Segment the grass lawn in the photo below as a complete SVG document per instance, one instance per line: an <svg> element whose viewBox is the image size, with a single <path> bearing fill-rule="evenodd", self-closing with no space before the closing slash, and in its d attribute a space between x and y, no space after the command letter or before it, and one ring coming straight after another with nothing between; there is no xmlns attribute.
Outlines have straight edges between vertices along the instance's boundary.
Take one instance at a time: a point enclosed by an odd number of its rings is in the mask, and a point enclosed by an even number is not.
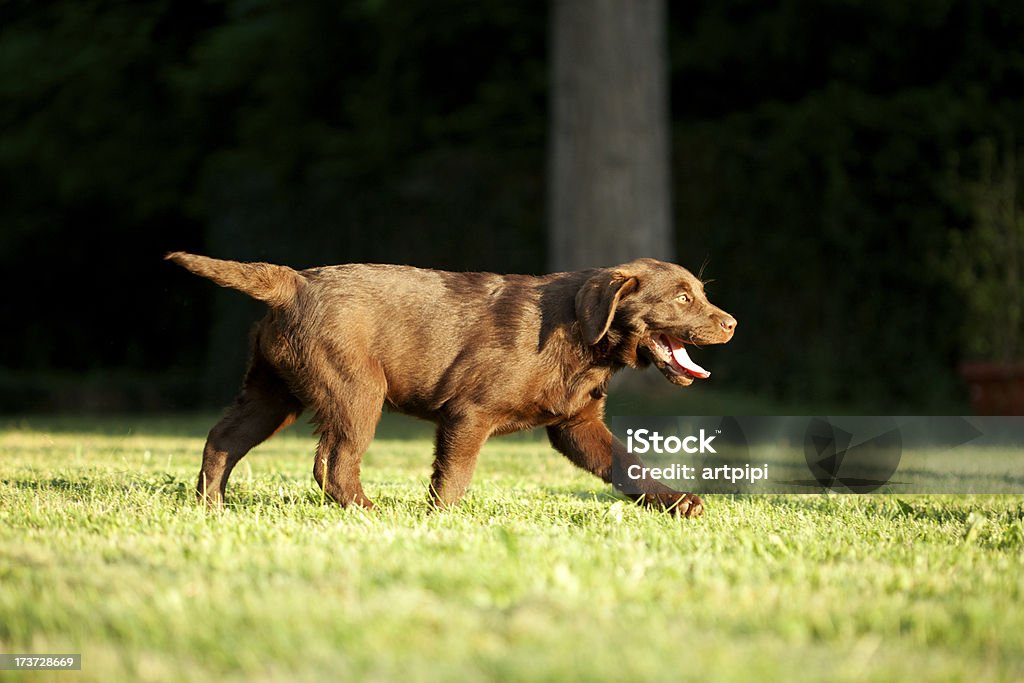
<svg viewBox="0 0 1024 683"><path fill-rule="evenodd" d="M688 522L636 508L553 452L539 435L492 440L485 449L469 496L458 511L431 514L425 502L432 448L425 428L388 418L364 460L364 486L379 508L372 514L324 505L310 475L314 442L307 429L293 429L261 446L240 464L228 486L229 509L211 514L194 505L192 491L204 435L214 418L7 420L0 429L0 652L82 652L81 672L0 672L0 680L161 681L465 681L482 680L749 681L1018 681L1024 679L1024 496L711 496L705 518Z"/></svg>

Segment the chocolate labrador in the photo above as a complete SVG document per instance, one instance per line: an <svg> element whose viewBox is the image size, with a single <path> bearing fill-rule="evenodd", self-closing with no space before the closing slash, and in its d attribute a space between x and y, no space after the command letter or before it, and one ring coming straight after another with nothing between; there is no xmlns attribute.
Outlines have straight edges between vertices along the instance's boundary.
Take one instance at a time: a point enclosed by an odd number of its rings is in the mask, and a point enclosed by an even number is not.
<svg viewBox="0 0 1024 683"><path fill-rule="evenodd" d="M679 265L643 258L615 267L540 276L447 272L394 265L350 264L297 271L277 264L235 262L176 252L165 257L196 274L265 302L270 310L255 326L250 364L236 402L208 434L197 490L201 503L221 505L231 470L250 449L294 421L306 407L313 412L319 438L313 474L323 491L339 504L373 507L360 485L361 456L372 440L383 404L438 424L430 497L439 508L457 503L469 485L481 447L491 435L545 426L553 446L578 466L611 483L614 468L639 462L610 432L602 420L607 384L617 369L654 364L671 383L684 386L711 374L690 359L685 346L724 343L732 338L737 320L707 301L701 281ZM701 515L704 505L697 495L677 492L653 479L642 481L636 500L687 517Z"/></svg>

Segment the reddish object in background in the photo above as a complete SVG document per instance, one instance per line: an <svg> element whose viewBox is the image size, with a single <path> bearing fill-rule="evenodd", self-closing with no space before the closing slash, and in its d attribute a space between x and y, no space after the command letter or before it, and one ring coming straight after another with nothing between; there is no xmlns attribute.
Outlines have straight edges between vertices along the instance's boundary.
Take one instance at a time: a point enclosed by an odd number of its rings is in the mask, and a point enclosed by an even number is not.
<svg viewBox="0 0 1024 683"><path fill-rule="evenodd" d="M971 404L975 415L1024 415L1024 363L1007 363L979 361L965 363L960 366L960 373L969 386Z"/></svg>

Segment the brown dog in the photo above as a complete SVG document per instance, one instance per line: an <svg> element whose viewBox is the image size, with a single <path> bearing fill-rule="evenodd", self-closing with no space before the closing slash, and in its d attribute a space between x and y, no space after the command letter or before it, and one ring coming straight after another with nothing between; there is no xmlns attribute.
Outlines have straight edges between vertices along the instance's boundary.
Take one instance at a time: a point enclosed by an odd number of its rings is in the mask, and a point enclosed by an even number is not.
<svg viewBox="0 0 1024 683"><path fill-rule="evenodd" d="M614 467L638 463L602 422L607 382L619 368L654 365L674 384L687 385L710 374L690 360L683 345L725 343L733 336L736 320L706 300L701 282L681 266L644 258L615 267L537 277L436 271L403 266L354 264L296 271L280 265L232 262L176 252L166 258L222 286L234 288L268 304L270 312L255 326L251 361L237 402L208 434L198 486L199 499L213 505L222 503L230 471L251 448L294 421L304 408L312 409L320 438L313 470L317 483L337 503L373 507L360 483L360 458L372 439L383 404L438 424L431 498L441 508L458 502L469 485L480 449L489 436L545 425L552 445L577 465L610 483ZM676 492L653 479L641 482L642 494L632 497L687 517L701 515L704 505L697 495Z"/></svg>

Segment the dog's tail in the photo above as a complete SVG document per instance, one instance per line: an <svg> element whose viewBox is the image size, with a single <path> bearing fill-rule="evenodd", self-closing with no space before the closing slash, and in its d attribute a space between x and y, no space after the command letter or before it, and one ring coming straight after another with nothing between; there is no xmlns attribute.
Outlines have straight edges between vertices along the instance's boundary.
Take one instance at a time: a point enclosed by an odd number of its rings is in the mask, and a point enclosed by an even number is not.
<svg viewBox="0 0 1024 683"><path fill-rule="evenodd" d="M171 252L166 255L165 259L175 262L193 273L209 279L222 286L238 290L273 307L284 307L293 301L304 281L299 273L289 267L265 263L247 263L223 260L181 252Z"/></svg>

